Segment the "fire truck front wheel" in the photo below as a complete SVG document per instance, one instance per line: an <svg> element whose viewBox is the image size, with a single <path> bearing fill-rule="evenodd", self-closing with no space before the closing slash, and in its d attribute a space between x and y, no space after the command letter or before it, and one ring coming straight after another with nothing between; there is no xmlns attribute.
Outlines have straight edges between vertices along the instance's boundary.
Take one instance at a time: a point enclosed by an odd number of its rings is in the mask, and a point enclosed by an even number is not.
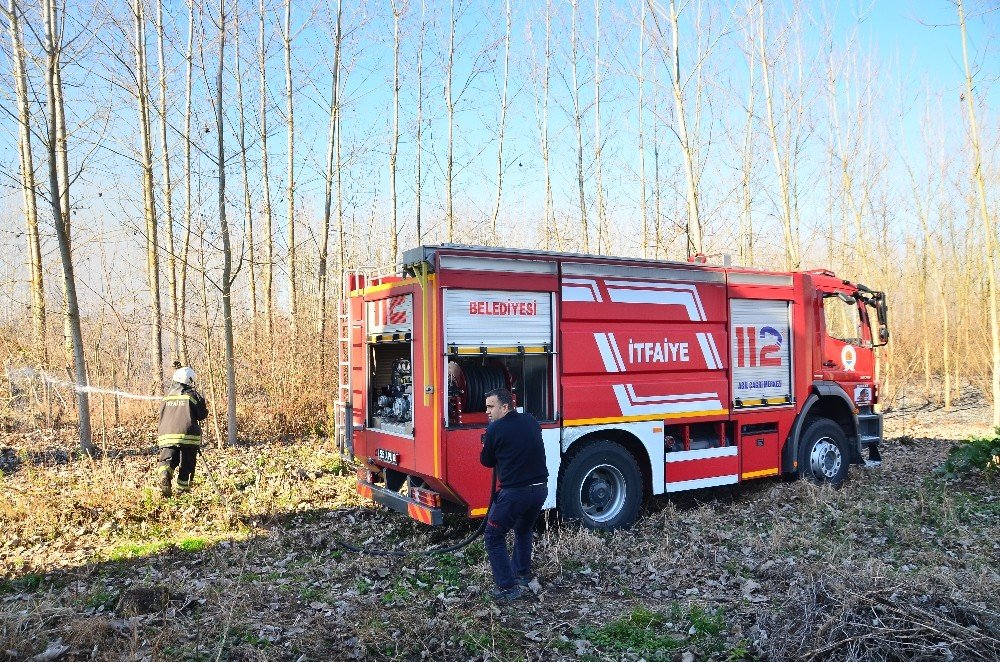
<svg viewBox="0 0 1000 662"><path fill-rule="evenodd" d="M847 439L841 427L833 421L825 418L818 418L807 424L801 438L799 465L801 474L817 482L828 482L835 486L840 485L848 475L849 461Z"/></svg>
<svg viewBox="0 0 1000 662"><path fill-rule="evenodd" d="M635 458L623 446L607 441L599 441L587 445L570 456L562 473L558 491L558 504L560 513L568 520L578 521L588 528L608 530L626 528L632 525L637 517L643 497L642 478Z"/></svg>

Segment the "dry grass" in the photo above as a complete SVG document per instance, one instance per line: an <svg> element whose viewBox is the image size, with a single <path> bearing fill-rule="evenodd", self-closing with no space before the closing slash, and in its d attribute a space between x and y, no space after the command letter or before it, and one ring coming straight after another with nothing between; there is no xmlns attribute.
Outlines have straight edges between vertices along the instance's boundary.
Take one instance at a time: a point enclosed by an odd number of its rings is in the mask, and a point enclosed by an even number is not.
<svg viewBox="0 0 1000 662"><path fill-rule="evenodd" d="M950 444L935 439L925 416L926 435L888 442L881 471L854 471L842 490L774 480L653 500L633 531L599 535L550 521L541 528L535 556L541 592L513 608L497 608L485 597L491 581L481 540L455 555L401 559L357 557L338 550L335 536L377 547L422 547L464 537L474 525L460 519L437 531L359 503L332 444L323 438L260 441L255 446L209 450L200 467L201 484L193 493L163 501L155 492L150 471L156 461L149 434L109 437L106 456L94 461L52 452L72 442L49 432L1 439L22 461L0 480L0 509L4 530L0 554L0 659L21 659L66 646L65 659L204 659L261 660L338 659L678 659L684 651L703 659L810 659L883 660L997 658L1000 502L982 475L945 483L931 474ZM889 432L918 429L906 412L891 416ZM956 438L955 430L940 427L945 438Z"/></svg>

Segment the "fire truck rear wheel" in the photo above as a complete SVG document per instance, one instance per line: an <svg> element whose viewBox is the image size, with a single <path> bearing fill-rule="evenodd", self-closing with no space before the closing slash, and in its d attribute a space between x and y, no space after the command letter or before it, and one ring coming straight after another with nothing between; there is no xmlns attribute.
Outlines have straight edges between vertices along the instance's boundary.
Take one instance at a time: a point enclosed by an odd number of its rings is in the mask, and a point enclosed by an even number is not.
<svg viewBox="0 0 1000 662"><path fill-rule="evenodd" d="M832 420L824 418L818 418L807 424L801 438L799 465L802 475L817 482L828 482L837 487L846 479L850 465L846 435L840 426Z"/></svg>
<svg viewBox="0 0 1000 662"><path fill-rule="evenodd" d="M569 457L561 476L558 492L559 511L566 519L579 522L588 528L608 530L626 528L632 525L637 517L643 497L642 479L636 460L626 449L615 443L607 441L599 441L587 445Z"/></svg>

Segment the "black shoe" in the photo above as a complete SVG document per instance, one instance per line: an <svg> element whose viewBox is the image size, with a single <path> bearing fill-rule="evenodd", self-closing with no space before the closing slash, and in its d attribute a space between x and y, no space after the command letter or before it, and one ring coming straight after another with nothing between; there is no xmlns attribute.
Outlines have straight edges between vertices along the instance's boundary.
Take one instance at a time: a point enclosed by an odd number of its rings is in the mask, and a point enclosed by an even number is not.
<svg viewBox="0 0 1000 662"><path fill-rule="evenodd" d="M522 597L525 589L520 584L516 584L508 589L501 589L499 588L491 590L490 594L494 601L502 604L511 603Z"/></svg>
<svg viewBox="0 0 1000 662"><path fill-rule="evenodd" d="M528 588L532 580L532 576L517 576L517 584L524 588Z"/></svg>

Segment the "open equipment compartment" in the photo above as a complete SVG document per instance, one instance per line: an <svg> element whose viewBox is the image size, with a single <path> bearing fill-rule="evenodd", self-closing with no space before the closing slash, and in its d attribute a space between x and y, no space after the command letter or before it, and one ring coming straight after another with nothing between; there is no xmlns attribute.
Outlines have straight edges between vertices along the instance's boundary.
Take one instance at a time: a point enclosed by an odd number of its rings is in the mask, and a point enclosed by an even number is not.
<svg viewBox="0 0 1000 662"><path fill-rule="evenodd" d="M413 302L411 293L367 302L368 334L367 338L368 382L369 387L368 398L367 424L369 428L392 434L413 437L413 366L412 343Z"/></svg>
<svg viewBox="0 0 1000 662"><path fill-rule="evenodd" d="M485 411L485 393L497 388L505 388L512 392L517 407L540 421L553 421L552 377L553 373L552 351L543 347L523 348L525 352L513 354L484 353L478 356L460 355L456 352L448 357L448 382L449 424L453 426L458 425L481 424L487 422ZM528 348L537 353L527 353Z"/></svg>

